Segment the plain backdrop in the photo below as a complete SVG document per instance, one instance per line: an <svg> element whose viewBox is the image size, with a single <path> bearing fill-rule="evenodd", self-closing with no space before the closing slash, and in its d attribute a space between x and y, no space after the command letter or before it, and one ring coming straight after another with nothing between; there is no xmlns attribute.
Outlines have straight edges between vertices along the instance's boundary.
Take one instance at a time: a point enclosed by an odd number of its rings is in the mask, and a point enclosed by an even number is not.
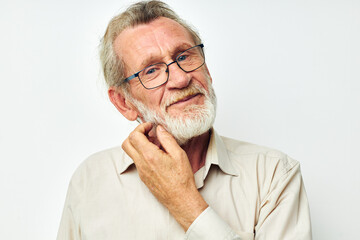
<svg viewBox="0 0 360 240"><path fill-rule="evenodd" d="M310 204L314 239L338 240L343 239L359 239L360 191L359 157L360 133L360 0L248 0L234 1L184 0L178 1L166 1L178 14L198 29L205 45L206 58L218 99L218 109L215 128L222 135L278 149L301 162L302 172ZM121 144L136 124L126 120L116 110L108 100L99 67L97 47L110 18L129 5L130 1L55 0L0 0L0 7L0 177L0 239L21 239L48 240L56 237L69 181L77 166L92 153Z"/></svg>

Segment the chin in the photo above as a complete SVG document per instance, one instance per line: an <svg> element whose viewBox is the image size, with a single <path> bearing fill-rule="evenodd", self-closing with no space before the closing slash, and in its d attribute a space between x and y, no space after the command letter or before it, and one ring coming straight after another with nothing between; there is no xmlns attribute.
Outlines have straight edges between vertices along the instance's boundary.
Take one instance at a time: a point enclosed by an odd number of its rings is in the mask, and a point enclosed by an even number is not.
<svg viewBox="0 0 360 240"><path fill-rule="evenodd" d="M183 113L176 116L166 115L163 121L163 125L170 134L172 134L177 141L180 146L186 144L190 140L195 137L199 136L211 129L214 123L216 114L216 101L215 104L211 101L206 101L204 105L193 105L186 108Z"/></svg>

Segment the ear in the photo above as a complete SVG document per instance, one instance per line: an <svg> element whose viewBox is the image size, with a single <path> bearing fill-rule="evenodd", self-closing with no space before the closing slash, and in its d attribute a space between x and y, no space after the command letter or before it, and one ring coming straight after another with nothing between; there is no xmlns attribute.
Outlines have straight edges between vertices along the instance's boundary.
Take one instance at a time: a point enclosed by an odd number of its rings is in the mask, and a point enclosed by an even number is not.
<svg viewBox="0 0 360 240"><path fill-rule="evenodd" d="M108 90L108 95L110 100L120 113L126 118L131 121L132 121L136 120L138 116L138 112L137 111L133 106L133 105L129 103L127 99L124 96L124 95L120 89L115 87L110 87Z"/></svg>

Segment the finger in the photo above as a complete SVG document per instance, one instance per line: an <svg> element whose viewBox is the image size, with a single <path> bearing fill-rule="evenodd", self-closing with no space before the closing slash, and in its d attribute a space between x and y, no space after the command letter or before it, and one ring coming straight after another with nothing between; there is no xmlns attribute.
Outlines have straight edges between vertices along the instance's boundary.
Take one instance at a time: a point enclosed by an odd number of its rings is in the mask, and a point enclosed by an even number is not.
<svg viewBox="0 0 360 240"><path fill-rule="evenodd" d="M149 141L156 145L156 146L160 148L161 146L161 145L158 139L157 138L156 132L156 128L154 125L153 127L147 135Z"/></svg>
<svg viewBox="0 0 360 240"><path fill-rule="evenodd" d="M174 137L163 128L163 127L159 125L156 130L157 130L157 135L158 139L165 151L171 155L177 154L181 151L183 151L182 149L178 144Z"/></svg>
<svg viewBox="0 0 360 240"><path fill-rule="evenodd" d="M148 137L148 140L159 148L161 148L161 145L157 137Z"/></svg>
<svg viewBox="0 0 360 240"><path fill-rule="evenodd" d="M152 138L156 138L156 128L154 125L151 130L148 132L147 136Z"/></svg>
<svg viewBox="0 0 360 240"><path fill-rule="evenodd" d="M135 128L133 132L139 132L145 134L143 135L147 135L150 132L153 127L152 123L150 122L147 122L140 124Z"/></svg>
<svg viewBox="0 0 360 240"><path fill-rule="evenodd" d="M144 153L149 152L153 152L159 149L160 148L150 141L147 136L153 127L152 123L147 122L147 123L140 124L129 136L129 141L133 148L138 152L144 155Z"/></svg>
<svg viewBox="0 0 360 240"><path fill-rule="evenodd" d="M130 143L134 145L145 144L147 141L148 143L148 136L151 131L152 131L153 127L152 123L148 122L138 125L138 126L130 133L129 138Z"/></svg>
<svg viewBox="0 0 360 240"><path fill-rule="evenodd" d="M141 159L141 155L138 152L132 145L129 141L128 137L123 143L122 146L123 149L130 158L133 159L133 160L136 165L138 164L138 160Z"/></svg>
<svg viewBox="0 0 360 240"><path fill-rule="evenodd" d="M148 122L146 123L140 124L140 125L136 127L126 140L123 142L122 147L127 154L134 160L135 159L139 159L140 155L136 149L134 147L130 140L132 135L136 134L141 135L143 135L150 131L152 128L152 124Z"/></svg>

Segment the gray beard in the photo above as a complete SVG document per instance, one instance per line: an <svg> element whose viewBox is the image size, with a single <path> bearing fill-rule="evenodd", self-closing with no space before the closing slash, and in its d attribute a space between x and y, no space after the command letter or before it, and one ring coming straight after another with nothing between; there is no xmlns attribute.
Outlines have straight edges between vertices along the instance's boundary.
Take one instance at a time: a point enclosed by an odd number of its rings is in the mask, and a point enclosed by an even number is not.
<svg viewBox="0 0 360 240"><path fill-rule="evenodd" d="M205 96L205 100L203 105L190 105L183 109L183 113L176 116L172 116L166 112L166 108L172 100L171 99L161 106L161 115L145 106L146 105L134 98L128 93L126 97L131 101L141 114L144 121L153 123L155 125L161 125L176 139L177 143L181 146L187 143L191 139L204 133L212 127L215 120L216 112L216 96L212 84L208 81L209 92L199 86L193 84L188 87L193 91L199 92Z"/></svg>

